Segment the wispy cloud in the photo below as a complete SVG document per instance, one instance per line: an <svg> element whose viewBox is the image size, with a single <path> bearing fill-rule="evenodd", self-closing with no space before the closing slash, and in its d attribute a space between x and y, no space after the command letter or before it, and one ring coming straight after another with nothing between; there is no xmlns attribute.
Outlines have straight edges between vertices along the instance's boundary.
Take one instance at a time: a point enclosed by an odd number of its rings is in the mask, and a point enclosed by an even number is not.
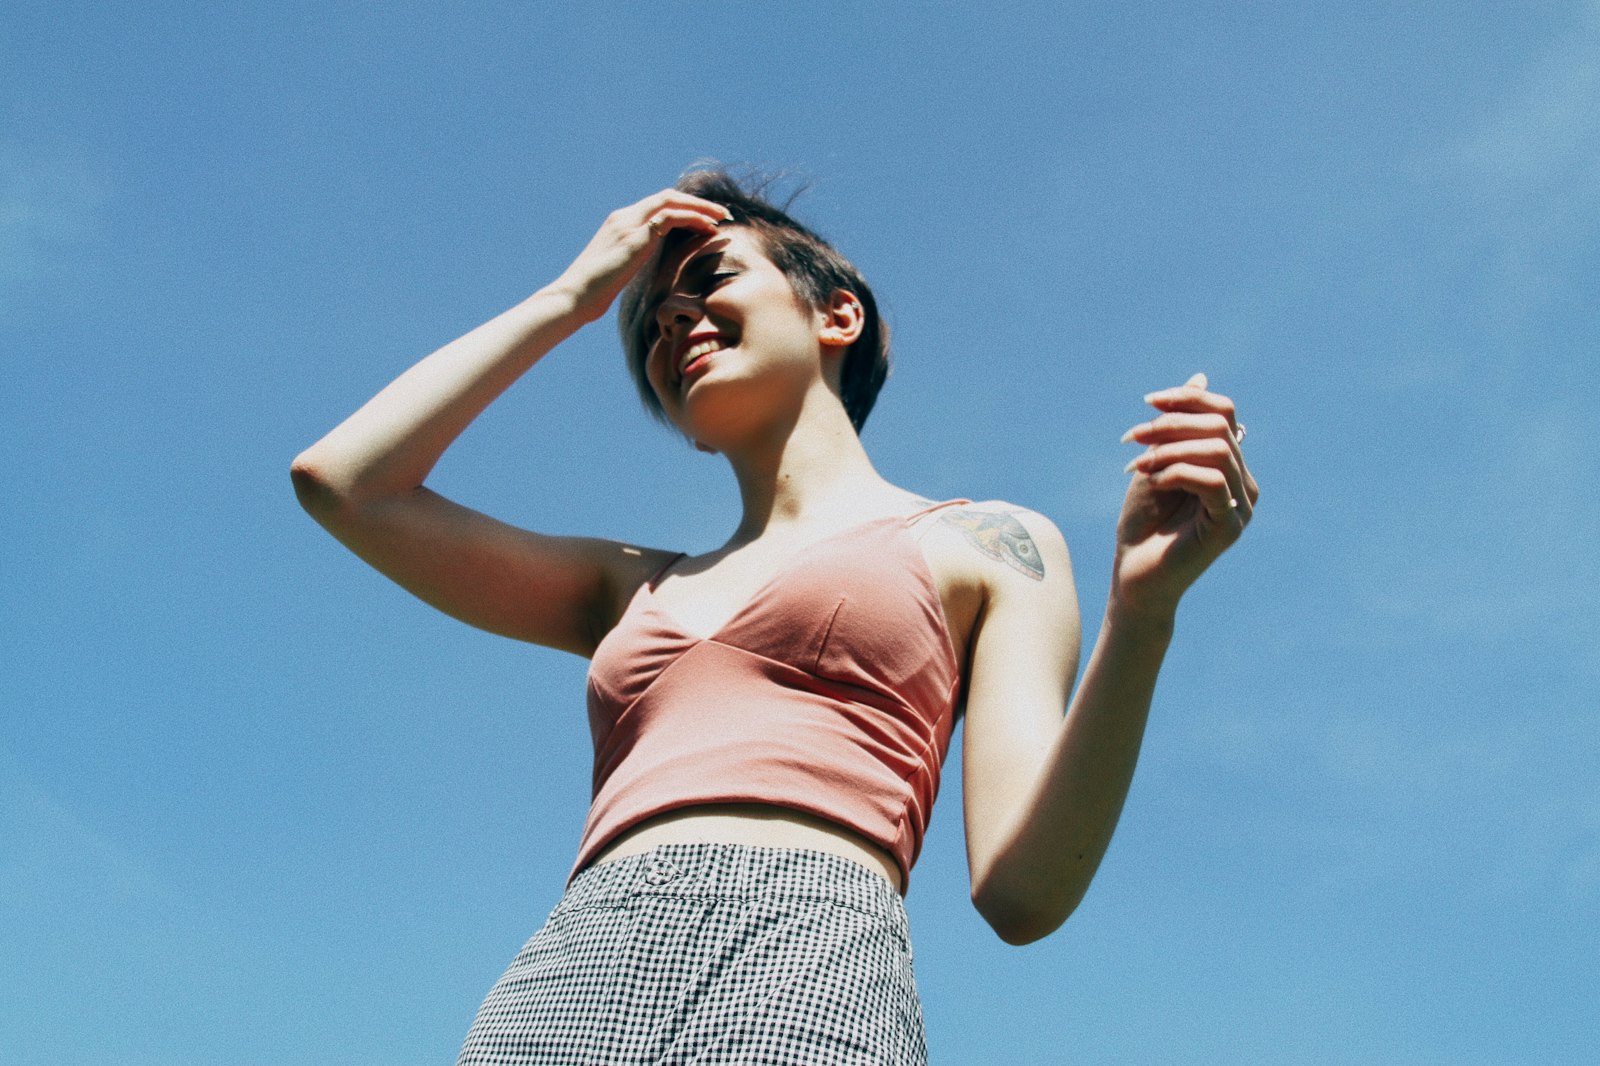
<svg viewBox="0 0 1600 1066"><path fill-rule="evenodd" d="M1588 601L1574 590L1600 587L1600 501L1591 490L1599 465L1592 448L1592 415L1586 397L1505 396L1494 427L1495 441L1463 476L1453 474L1446 493L1419 491L1382 534L1355 548L1352 564L1354 603L1363 624L1388 621L1422 637L1477 644L1536 634L1545 646L1571 644L1571 652L1600 667Z"/></svg>
<svg viewBox="0 0 1600 1066"><path fill-rule="evenodd" d="M1590 767L1581 753L1593 749L1594 733L1585 716L1563 718L1560 708L1526 708L1495 719L1455 715L1446 726L1427 726L1386 707L1360 703L1342 704L1336 698L1315 708L1316 714L1294 716L1246 706L1196 717L1173 747L1245 781L1278 782L1276 786L1305 790L1295 805L1271 809L1265 818L1298 818L1305 833L1326 837L1330 845L1316 870L1308 870L1310 891L1337 895L1359 888L1433 881L1446 875L1454 889L1485 899L1509 899L1532 892L1567 905L1588 902L1600 888L1600 801L1585 784ZM1296 767L1292 785L1280 777L1283 767Z"/></svg>
<svg viewBox="0 0 1600 1066"><path fill-rule="evenodd" d="M13 908L28 900L52 899L69 890L91 885L107 895L130 894L170 898L171 890L147 862L92 826L15 755L0 744L0 901Z"/></svg>
<svg viewBox="0 0 1600 1066"><path fill-rule="evenodd" d="M69 268L75 256L94 244L100 235L103 210L109 195L109 183L103 173L71 149L45 147L0 141L0 285L8 288L33 279L50 276Z"/></svg>
<svg viewBox="0 0 1600 1066"><path fill-rule="evenodd" d="M1508 88L1501 103L1459 143L1447 163L1476 214L1477 238L1491 241L1497 253L1502 295L1527 307L1561 279L1575 252L1592 246L1600 233L1600 44L1600 0L1593 0L1582 8L1576 25L1544 54L1533 60L1522 79Z"/></svg>
<svg viewBox="0 0 1600 1066"><path fill-rule="evenodd" d="M1600 802L1581 781L1571 781L1572 789L1519 810L1513 807L1514 817L1497 852L1498 859L1489 872L1492 888L1507 896L1526 895L1530 888L1550 893L1566 902L1588 906L1600 895Z"/></svg>
<svg viewBox="0 0 1600 1066"><path fill-rule="evenodd" d="M1522 84L1513 89L1486 125L1468 137L1463 149L1464 158L1495 183L1496 189L1509 197L1532 191L1555 194L1568 203L1578 199L1600 206L1600 171L1594 166L1600 145L1600 108L1595 107L1600 80L1600 3L1589 3L1580 24L1535 63Z"/></svg>

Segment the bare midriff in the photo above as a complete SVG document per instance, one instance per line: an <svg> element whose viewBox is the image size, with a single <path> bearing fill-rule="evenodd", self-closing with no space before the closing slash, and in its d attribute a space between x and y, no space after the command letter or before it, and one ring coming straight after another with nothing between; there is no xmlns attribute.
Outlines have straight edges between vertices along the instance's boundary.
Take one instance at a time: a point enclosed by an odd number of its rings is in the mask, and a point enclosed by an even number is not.
<svg viewBox="0 0 1600 1066"><path fill-rule="evenodd" d="M662 844L713 843L816 850L852 860L883 877L900 893L902 889L899 867L890 854L848 829L827 820L790 809L761 804L718 804L682 808L657 815L621 833L596 856L594 865L638 854Z"/></svg>

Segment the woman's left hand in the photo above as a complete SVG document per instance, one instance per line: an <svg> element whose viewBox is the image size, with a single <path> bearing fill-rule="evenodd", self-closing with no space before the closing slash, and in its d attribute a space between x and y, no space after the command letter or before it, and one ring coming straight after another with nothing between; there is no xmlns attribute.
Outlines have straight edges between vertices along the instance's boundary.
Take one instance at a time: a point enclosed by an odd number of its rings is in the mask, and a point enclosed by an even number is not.
<svg viewBox="0 0 1600 1066"><path fill-rule="evenodd" d="M1154 419L1131 428L1123 439L1148 446L1127 468L1133 475L1119 519L1112 596L1117 605L1138 611L1173 612L1181 595L1222 552L1236 541L1251 518L1260 490L1246 467L1241 448L1245 433L1230 398L1208 390L1205 374L1197 374L1182 386L1151 393L1145 400L1160 412Z"/></svg>

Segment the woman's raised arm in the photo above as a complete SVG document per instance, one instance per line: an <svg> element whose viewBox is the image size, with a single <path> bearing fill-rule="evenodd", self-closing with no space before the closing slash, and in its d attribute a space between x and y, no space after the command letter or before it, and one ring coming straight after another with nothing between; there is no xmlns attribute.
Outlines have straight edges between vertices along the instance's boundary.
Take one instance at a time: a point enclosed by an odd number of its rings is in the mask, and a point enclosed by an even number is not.
<svg viewBox="0 0 1600 1066"><path fill-rule="evenodd" d="M292 462L291 472L298 497L308 512L352 551L414 594L452 615L486 630L587 655L611 622L619 588L649 571L655 556L605 540L546 536L521 530L454 503L425 488L424 481L445 450L486 407L546 353L585 324L601 317L627 282L650 257L662 236L676 228L709 234L729 215L721 206L670 189L612 213L582 253L557 280L514 307L420 361Z"/></svg>

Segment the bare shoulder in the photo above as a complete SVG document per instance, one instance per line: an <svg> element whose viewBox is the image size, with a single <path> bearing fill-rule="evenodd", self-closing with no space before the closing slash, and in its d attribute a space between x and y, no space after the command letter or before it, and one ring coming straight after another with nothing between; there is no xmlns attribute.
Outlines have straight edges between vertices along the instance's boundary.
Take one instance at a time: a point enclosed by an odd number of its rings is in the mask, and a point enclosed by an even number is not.
<svg viewBox="0 0 1600 1066"><path fill-rule="evenodd" d="M1004 569L1007 576L1016 575L1036 583L1046 582L1055 570L1066 571L1069 566L1065 542L1055 524L1038 512L1000 500L988 500L941 509L937 514L938 523L958 535L970 551L969 561L983 569Z"/></svg>

